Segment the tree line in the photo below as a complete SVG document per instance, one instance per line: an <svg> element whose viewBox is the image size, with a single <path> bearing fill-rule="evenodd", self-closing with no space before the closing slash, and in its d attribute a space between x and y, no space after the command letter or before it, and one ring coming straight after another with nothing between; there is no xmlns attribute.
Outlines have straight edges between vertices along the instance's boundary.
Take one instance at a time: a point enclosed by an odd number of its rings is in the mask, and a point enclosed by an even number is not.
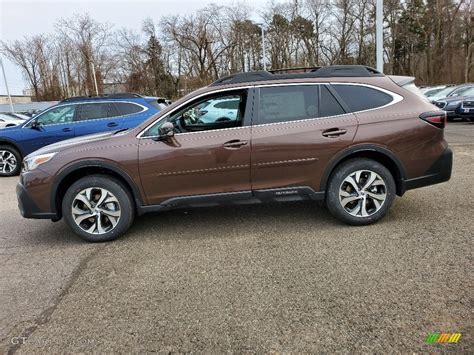
<svg viewBox="0 0 474 355"><path fill-rule="evenodd" d="M192 14L169 16L158 19L145 18L140 31L123 28L118 29L110 24L98 21L87 14L57 20L53 33L33 35L16 41L0 42L0 52L21 69L36 100L55 100L78 95L94 95L96 86L99 92L127 91L171 98L179 97L220 77L245 70L259 70L263 69L262 46L262 26L264 31L267 69L274 69L342 64L360 64L375 66L375 0L294 0L284 3L269 3L259 11L260 24L253 21L256 10L247 5L223 6L211 4ZM384 72L390 74L416 76L418 84L458 83L473 81L473 10L470 0L384 0Z"/></svg>

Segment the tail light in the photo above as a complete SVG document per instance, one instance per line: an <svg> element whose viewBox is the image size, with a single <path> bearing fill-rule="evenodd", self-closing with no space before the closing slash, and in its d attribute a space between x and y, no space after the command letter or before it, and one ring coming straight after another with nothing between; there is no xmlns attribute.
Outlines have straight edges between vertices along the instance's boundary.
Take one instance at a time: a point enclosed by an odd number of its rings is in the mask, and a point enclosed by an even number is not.
<svg viewBox="0 0 474 355"><path fill-rule="evenodd" d="M445 127L446 123L446 112L444 111L436 111L432 112L425 112L421 114L420 114L419 118L431 124L436 127L442 129Z"/></svg>

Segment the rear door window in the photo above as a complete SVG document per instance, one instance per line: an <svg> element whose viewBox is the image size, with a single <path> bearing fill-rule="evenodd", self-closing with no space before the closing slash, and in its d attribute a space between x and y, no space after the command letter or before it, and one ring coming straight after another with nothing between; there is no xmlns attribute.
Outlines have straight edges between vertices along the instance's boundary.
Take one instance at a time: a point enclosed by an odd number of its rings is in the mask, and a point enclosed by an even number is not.
<svg viewBox="0 0 474 355"><path fill-rule="evenodd" d="M264 87L260 88L260 93L258 115L258 123L263 124L283 122L314 118L318 118L318 95L317 91L318 89L316 85L305 85L291 86Z"/></svg>
<svg viewBox="0 0 474 355"><path fill-rule="evenodd" d="M129 115L138 113L144 110L141 106L132 103L124 102L115 102L115 105L121 115Z"/></svg>
<svg viewBox="0 0 474 355"><path fill-rule="evenodd" d="M355 85L333 84L333 87L352 112L360 111L377 108L388 104L393 101L392 96L373 88L359 85Z"/></svg>
<svg viewBox="0 0 474 355"><path fill-rule="evenodd" d="M79 105L79 109L76 118L77 121L82 121L100 119L114 117L119 115L118 111L112 103L92 103L88 104L83 104Z"/></svg>

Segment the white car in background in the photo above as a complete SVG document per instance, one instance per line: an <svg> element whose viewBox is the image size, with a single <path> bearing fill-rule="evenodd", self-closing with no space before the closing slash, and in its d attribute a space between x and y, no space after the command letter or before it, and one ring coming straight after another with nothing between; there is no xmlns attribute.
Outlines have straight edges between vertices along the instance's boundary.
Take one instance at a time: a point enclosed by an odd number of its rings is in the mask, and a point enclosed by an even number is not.
<svg viewBox="0 0 474 355"><path fill-rule="evenodd" d="M443 90L449 86L445 85L440 85L438 86L434 86L422 88L420 90L426 97L430 97Z"/></svg>
<svg viewBox="0 0 474 355"><path fill-rule="evenodd" d="M0 113L0 128L12 127L23 124L25 122L26 118L24 118L16 114L4 113Z"/></svg>
<svg viewBox="0 0 474 355"><path fill-rule="evenodd" d="M237 119L238 111L240 103L240 96L231 96L224 99L209 100L204 106L199 107L199 122L204 124L209 123L221 122L228 121L233 121Z"/></svg>

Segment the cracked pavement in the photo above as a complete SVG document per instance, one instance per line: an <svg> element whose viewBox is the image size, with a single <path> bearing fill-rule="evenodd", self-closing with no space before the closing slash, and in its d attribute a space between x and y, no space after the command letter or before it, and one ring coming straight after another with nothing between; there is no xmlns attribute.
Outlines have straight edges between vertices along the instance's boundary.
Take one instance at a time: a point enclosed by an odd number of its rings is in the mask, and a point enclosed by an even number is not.
<svg viewBox="0 0 474 355"><path fill-rule="evenodd" d="M366 227L349 227L337 223L326 210L311 203L295 203L172 211L140 217L125 237L114 242L103 244L87 244L74 235L63 222L22 219L18 211L14 189L18 178L2 178L0 189L0 302L0 353L137 351L184 352L332 352L336 351L351 352L472 352L472 241L474 227L472 198L466 198L472 188L474 165L474 123L451 123L446 129L446 136L456 154L451 182L408 192L403 198L397 198L386 218L377 224ZM441 345L426 345L425 338L431 332L462 332L459 344Z"/></svg>

